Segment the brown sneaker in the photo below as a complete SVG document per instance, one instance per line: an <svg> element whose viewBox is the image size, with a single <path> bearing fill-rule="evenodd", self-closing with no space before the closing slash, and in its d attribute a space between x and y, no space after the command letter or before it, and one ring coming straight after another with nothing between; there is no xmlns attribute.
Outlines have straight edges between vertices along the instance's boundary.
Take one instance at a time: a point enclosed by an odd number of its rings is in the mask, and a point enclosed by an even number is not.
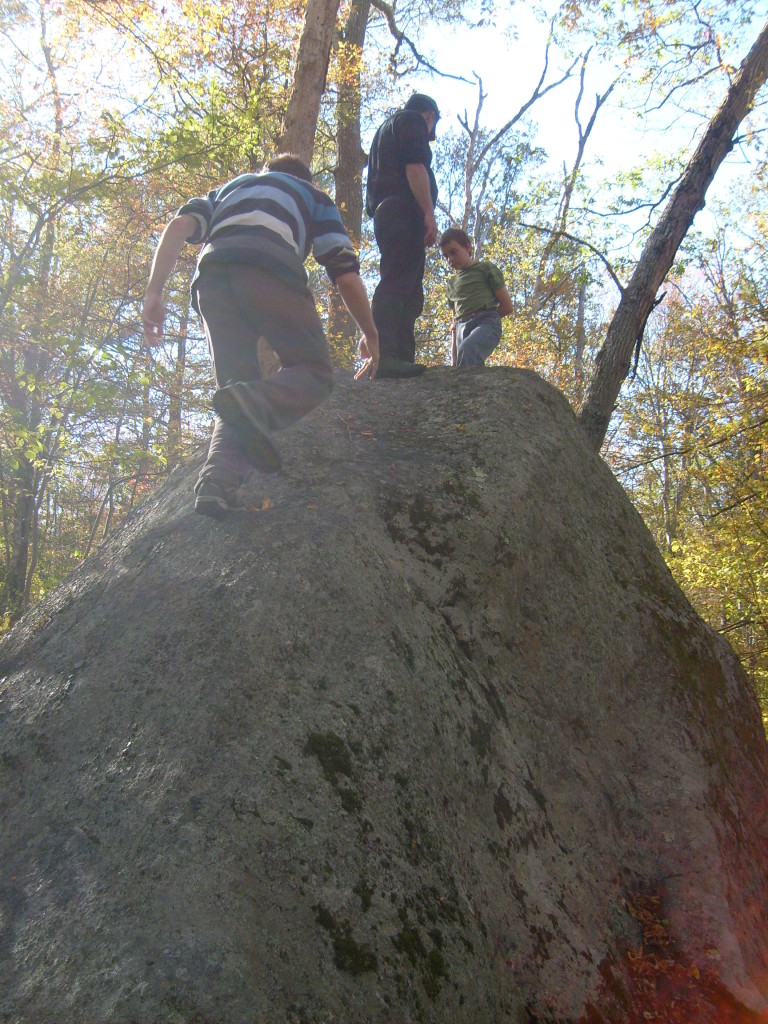
<svg viewBox="0 0 768 1024"><path fill-rule="evenodd" d="M217 519L221 519L233 512L244 511L235 496L234 492L229 492L219 485L208 479L199 480L195 488L195 504L194 509L196 513Z"/></svg>

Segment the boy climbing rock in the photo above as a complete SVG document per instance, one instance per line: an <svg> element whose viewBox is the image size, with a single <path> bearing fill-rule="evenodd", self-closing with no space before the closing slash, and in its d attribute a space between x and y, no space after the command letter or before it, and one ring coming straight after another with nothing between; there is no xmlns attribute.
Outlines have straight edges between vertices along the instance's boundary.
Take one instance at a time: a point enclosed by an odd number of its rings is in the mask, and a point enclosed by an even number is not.
<svg viewBox="0 0 768 1024"><path fill-rule="evenodd" d="M329 350L303 265L310 251L328 273L363 334L360 347L363 364L357 376L374 378L379 362L378 337L358 262L336 206L328 196L314 186L309 168L293 154L282 154L269 161L262 174L244 174L181 207L165 229L157 247L144 299L143 318L145 340L150 346L161 340L165 315L162 290L186 242L203 245L191 287L193 306L201 317L208 342L216 388L213 400L216 417L207 457L195 487L195 512L218 518L238 508L236 491L252 467L268 473L280 469L280 456L271 434L292 425L329 396L333 385ZM281 359L280 371L263 380L256 349L262 335Z"/></svg>

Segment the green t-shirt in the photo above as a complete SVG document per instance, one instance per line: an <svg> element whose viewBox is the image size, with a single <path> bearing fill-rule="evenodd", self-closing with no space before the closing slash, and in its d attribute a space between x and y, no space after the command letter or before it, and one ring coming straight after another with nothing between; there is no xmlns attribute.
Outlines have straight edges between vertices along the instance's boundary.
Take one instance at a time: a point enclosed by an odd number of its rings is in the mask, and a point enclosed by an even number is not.
<svg viewBox="0 0 768 1024"><path fill-rule="evenodd" d="M499 307L494 291L505 286L502 273L496 265L488 261L480 261L472 264L457 273L446 281L446 296L456 318L461 318L471 314L486 310L495 310Z"/></svg>

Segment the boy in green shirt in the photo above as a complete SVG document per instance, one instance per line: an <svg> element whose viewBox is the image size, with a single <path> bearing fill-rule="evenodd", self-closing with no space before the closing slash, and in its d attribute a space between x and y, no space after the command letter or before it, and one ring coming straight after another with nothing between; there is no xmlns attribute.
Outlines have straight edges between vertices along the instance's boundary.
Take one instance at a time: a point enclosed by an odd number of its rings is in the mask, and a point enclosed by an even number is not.
<svg viewBox="0 0 768 1024"><path fill-rule="evenodd" d="M452 367L482 366L499 343L501 336L501 317L511 314L514 310L511 298L505 286L503 276L499 268L489 261L474 261L472 254L472 242L466 232L458 228L450 228L442 234L439 245L451 268L458 272L446 282L446 295L453 312L452 341Z"/></svg>

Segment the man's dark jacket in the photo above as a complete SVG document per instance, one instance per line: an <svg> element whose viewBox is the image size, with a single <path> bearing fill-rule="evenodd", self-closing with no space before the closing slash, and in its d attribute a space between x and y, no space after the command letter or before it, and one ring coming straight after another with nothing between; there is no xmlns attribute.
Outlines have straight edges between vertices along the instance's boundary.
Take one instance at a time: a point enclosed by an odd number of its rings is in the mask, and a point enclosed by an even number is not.
<svg viewBox="0 0 768 1024"><path fill-rule="evenodd" d="M431 166L432 154L429 142L429 130L423 116L418 112L410 110L400 110L387 119L374 136L369 157L366 196L366 212L372 217L377 207L383 200L392 196L412 196L405 170L407 164L423 164L428 171L433 208L437 199L437 185Z"/></svg>

